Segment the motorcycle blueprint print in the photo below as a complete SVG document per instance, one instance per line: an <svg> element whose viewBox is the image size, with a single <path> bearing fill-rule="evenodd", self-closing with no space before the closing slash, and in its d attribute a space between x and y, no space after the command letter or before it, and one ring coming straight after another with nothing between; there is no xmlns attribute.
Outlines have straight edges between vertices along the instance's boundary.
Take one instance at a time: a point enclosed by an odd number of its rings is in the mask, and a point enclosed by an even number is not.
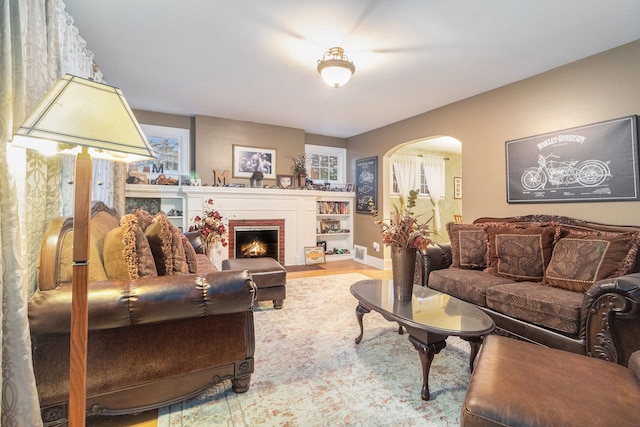
<svg viewBox="0 0 640 427"><path fill-rule="evenodd" d="M538 166L525 169L521 178L521 183L524 188L531 191L544 189L549 184L555 187L573 185L577 184L584 187L594 187L603 184L607 179L611 178L611 172L609 166L609 162L605 162L598 160L587 160L580 162L576 160L562 161L548 159L560 157L552 154L545 156L539 154L538 159Z"/></svg>

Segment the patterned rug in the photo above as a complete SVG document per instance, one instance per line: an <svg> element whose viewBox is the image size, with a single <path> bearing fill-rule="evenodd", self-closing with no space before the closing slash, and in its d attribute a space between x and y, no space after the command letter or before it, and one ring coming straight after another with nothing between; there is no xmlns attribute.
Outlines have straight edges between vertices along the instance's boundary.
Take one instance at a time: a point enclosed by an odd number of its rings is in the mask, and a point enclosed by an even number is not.
<svg viewBox="0 0 640 427"><path fill-rule="evenodd" d="M405 334L397 334L397 324L386 321L379 314L372 312L364 316L364 337L360 344L353 342L360 330L355 315L356 300L348 291L351 284L367 277L357 273L288 280L287 297L282 310L274 310L271 303L260 303L255 310L256 347L254 372L248 392L236 395L230 388L230 381L226 381L193 399L159 410L158 427L202 426L458 426L461 405L470 376L468 369L469 345L456 337L448 338L446 347L434 358L429 379L431 400L427 402L420 399L422 377L419 356Z"/></svg>

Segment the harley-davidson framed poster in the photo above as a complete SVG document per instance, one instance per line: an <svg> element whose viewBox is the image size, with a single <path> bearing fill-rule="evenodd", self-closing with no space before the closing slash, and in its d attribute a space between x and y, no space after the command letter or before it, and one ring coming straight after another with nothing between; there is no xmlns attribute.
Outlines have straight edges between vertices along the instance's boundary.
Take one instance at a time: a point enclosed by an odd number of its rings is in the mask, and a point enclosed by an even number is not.
<svg viewBox="0 0 640 427"><path fill-rule="evenodd" d="M601 201L625 201L640 200L640 192L637 129L637 117L635 115L505 142L507 197L507 203L547 203Z"/></svg>

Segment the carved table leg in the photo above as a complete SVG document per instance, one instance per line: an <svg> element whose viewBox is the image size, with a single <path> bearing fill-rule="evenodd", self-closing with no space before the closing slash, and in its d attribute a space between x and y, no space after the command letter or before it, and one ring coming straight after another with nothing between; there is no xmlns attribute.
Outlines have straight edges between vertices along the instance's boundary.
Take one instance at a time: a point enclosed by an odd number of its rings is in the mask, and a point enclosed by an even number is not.
<svg viewBox="0 0 640 427"><path fill-rule="evenodd" d="M364 314L368 313L371 311L366 308L360 304L356 307L356 315L360 328L360 335L355 339L355 343L358 344L361 342L363 335L363 318Z"/></svg>
<svg viewBox="0 0 640 427"><path fill-rule="evenodd" d="M470 353L469 368L471 373L473 373L475 360L478 353L484 337L479 337L460 337L465 341L469 342L470 346Z"/></svg>
<svg viewBox="0 0 640 427"><path fill-rule="evenodd" d="M430 344L426 344L410 335L409 339L419 353L421 361L423 374L423 384L421 392L421 398L427 402L430 398L430 394L428 380L431 364L435 355L439 353L442 349L446 347L446 341L438 341Z"/></svg>

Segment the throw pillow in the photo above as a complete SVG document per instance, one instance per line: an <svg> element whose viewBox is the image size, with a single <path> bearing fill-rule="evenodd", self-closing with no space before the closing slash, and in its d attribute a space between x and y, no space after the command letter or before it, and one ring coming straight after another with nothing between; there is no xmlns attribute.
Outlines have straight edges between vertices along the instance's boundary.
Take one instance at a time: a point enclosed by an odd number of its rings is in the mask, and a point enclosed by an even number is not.
<svg viewBox="0 0 640 427"><path fill-rule="evenodd" d="M131 213L136 216L139 225L142 231L147 231L146 230L151 223L153 219L153 217L146 209L142 208L134 208Z"/></svg>
<svg viewBox="0 0 640 427"><path fill-rule="evenodd" d="M550 263L547 268L543 284L577 292L584 292L589 289L591 285L600 280L627 274L632 270L640 241L640 233L594 233L570 232L563 236L555 245Z"/></svg>
<svg viewBox="0 0 640 427"><path fill-rule="evenodd" d="M532 225L519 224L489 225L484 227L487 234L487 265L486 272L517 281L532 281L539 282L543 280L545 270L550 261L554 243L557 239L559 228L554 224L536 224Z"/></svg>
<svg viewBox="0 0 640 427"><path fill-rule="evenodd" d="M183 233L182 238L183 246L184 248L185 260L187 267L189 273L198 273L197 264L197 256L196 252L194 248L187 237Z"/></svg>
<svg viewBox="0 0 640 427"><path fill-rule="evenodd" d="M169 222L165 214L159 213L154 218L152 222L145 231L155 262L158 274L162 276L167 275L171 275L173 272L172 232L169 226Z"/></svg>
<svg viewBox="0 0 640 427"><path fill-rule="evenodd" d="M139 277L157 276L157 272L154 260L149 244L145 235L142 231L135 216L130 214L122 217L119 227L112 229L105 237L103 252L103 256L105 269L108 279L129 280L135 279Z"/></svg>
<svg viewBox="0 0 640 427"><path fill-rule="evenodd" d="M151 248L157 269L159 275L171 275L189 272L185 259L185 255L181 232L177 227L170 223L167 217L164 213L159 213L153 218L152 222L147 228L145 232Z"/></svg>
<svg viewBox="0 0 640 427"><path fill-rule="evenodd" d="M169 223L169 225L172 235L172 258L173 262L172 269L172 274L182 274L189 273L188 266L186 260L186 254L183 239L184 236L181 230L173 224Z"/></svg>
<svg viewBox="0 0 640 427"><path fill-rule="evenodd" d="M487 236L483 225L465 224L458 224L451 222L446 225L450 241L452 257L452 266L457 268L482 269L486 267Z"/></svg>

